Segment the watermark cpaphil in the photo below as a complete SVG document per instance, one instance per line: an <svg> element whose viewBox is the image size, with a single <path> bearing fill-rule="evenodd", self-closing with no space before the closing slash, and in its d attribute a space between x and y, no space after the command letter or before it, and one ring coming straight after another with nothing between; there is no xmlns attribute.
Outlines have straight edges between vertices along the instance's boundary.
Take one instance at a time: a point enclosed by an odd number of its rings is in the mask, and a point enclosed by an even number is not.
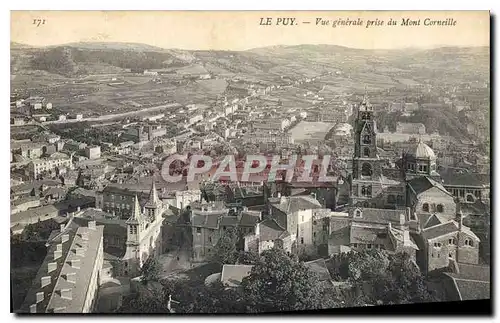
<svg viewBox="0 0 500 323"><path fill-rule="evenodd" d="M250 181L251 175L259 175L262 180L269 182L273 182L278 180L289 182L295 181L300 182L333 182L337 178L329 175L334 169L335 164L333 158L329 155L320 156L316 155L291 155L285 158L278 155L271 156L261 155L248 155L242 160L238 159L233 155L227 155L221 158L216 159L206 155L184 155L176 154L168 157L163 163L161 171L162 178L168 182L178 182L185 178L187 182L194 182L197 175L204 176L212 181L226 181L237 182L241 181L245 182Z"/></svg>

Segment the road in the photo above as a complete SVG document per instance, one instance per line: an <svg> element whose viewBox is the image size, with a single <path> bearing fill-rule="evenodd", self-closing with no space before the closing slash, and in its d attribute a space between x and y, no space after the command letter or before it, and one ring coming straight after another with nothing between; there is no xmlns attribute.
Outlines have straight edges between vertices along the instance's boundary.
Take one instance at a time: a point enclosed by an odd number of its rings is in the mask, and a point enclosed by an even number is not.
<svg viewBox="0 0 500 323"><path fill-rule="evenodd" d="M123 118L130 116L135 116L140 114L173 107L180 107L181 105L177 103L172 103L164 105L146 108L139 110L121 113L115 114L104 115L97 117L86 118L78 119L69 119L62 121L47 121L42 123L43 125L50 124L62 124L66 123L87 122L97 122Z"/></svg>

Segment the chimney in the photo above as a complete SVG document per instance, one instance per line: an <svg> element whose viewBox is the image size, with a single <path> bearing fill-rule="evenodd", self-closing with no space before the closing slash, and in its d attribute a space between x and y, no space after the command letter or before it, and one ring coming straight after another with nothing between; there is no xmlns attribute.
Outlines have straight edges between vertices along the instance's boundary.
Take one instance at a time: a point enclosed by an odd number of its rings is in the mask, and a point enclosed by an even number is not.
<svg viewBox="0 0 500 323"><path fill-rule="evenodd" d="M62 237L62 243L63 243L69 240L69 234L63 234Z"/></svg>
<svg viewBox="0 0 500 323"><path fill-rule="evenodd" d="M401 213L400 216L399 221L399 223L402 227L405 224L406 220L405 214L403 213Z"/></svg>
<svg viewBox="0 0 500 323"><path fill-rule="evenodd" d="M43 301L44 299L44 293L42 290L41 292L37 292L36 295L36 302L37 304Z"/></svg>
<svg viewBox="0 0 500 323"><path fill-rule="evenodd" d="M66 275L66 279L67 281L72 283L76 283L76 273L74 272L70 272L72 273L67 273Z"/></svg>
<svg viewBox="0 0 500 323"><path fill-rule="evenodd" d="M388 229L389 231L392 230L392 226L391 222L388 222Z"/></svg>
<svg viewBox="0 0 500 323"><path fill-rule="evenodd" d="M68 289L70 288L66 289L62 289L60 290L61 298L69 300L72 300L72 289Z"/></svg>
<svg viewBox="0 0 500 323"><path fill-rule="evenodd" d="M62 258L62 251L56 250L55 249L53 256L54 254L53 260L56 260L60 258L61 256Z"/></svg>
<svg viewBox="0 0 500 323"><path fill-rule="evenodd" d="M34 304L30 305L30 313L33 314L37 313L37 304Z"/></svg>
<svg viewBox="0 0 500 323"><path fill-rule="evenodd" d="M459 230L462 231L463 231L463 213L459 205L458 207L457 218L459 225Z"/></svg>
<svg viewBox="0 0 500 323"><path fill-rule="evenodd" d="M81 260L79 259L75 259L71 260L71 267L75 269L79 269L80 268Z"/></svg>
<svg viewBox="0 0 500 323"><path fill-rule="evenodd" d="M96 230L96 221L89 221L88 224L88 228L91 230Z"/></svg>
<svg viewBox="0 0 500 323"><path fill-rule="evenodd" d="M51 276L43 276L41 279L41 286L42 288L51 284Z"/></svg>
<svg viewBox="0 0 500 323"><path fill-rule="evenodd" d="M49 262L48 265L48 273L52 273L51 272L57 269L57 262Z"/></svg>
<svg viewBox="0 0 500 323"><path fill-rule="evenodd" d="M403 242L405 245L409 243L410 241L410 234L409 230L404 230L403 233Z"/></svg>

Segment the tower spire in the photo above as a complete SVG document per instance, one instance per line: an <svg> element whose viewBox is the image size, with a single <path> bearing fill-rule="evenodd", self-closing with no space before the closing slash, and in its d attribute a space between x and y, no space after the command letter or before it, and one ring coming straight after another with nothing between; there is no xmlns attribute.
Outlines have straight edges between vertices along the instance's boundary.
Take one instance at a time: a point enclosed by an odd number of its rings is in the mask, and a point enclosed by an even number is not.
<svg viewBox="0 0 500 323"><path fill-rule="evenodd" d="M148 205L156 206L157 205L159 200L158 196L154 179L153 178L152 185L149 196Z"/></svg>
<svg viewBox="0 0 500 323"><path fill-rule="evenodd" d="M142 222L142 215L140 206L137 195L135 195L134 208L133 208L131 216L127 222Z"/></svg>

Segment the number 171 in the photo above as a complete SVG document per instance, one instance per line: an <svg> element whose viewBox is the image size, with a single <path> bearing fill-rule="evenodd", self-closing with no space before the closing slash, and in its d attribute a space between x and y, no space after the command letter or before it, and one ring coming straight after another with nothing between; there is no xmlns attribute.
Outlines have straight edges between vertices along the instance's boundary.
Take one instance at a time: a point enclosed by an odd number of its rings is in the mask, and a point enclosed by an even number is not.
<svg viewBox="0 0 500 323"><path fill-rule="evenodd" d="M45 19L33 19L33 24L37 26L38 28L41 25L45 24Z"/></svg>

